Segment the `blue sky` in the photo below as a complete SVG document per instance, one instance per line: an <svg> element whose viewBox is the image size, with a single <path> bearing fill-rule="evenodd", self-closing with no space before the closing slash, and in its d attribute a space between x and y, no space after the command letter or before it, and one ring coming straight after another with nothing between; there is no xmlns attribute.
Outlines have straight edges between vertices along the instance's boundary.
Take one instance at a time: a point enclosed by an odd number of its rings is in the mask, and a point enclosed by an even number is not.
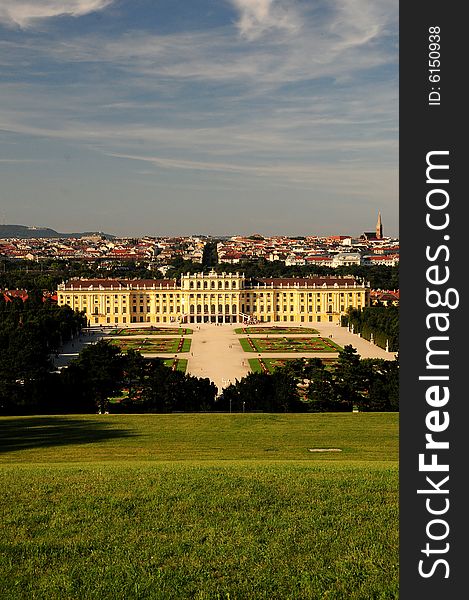
<svg viewBox="0 0 469 600"><path fill-rule="evenodd" d="M398 1L381 0L2 0L0 7L0 216L2 222L53 227L60 231L100 230L119 235L247 234L251 233L296 235L357 234L374 227L379 209L382 214L385 235L398 235Z"/></svg>

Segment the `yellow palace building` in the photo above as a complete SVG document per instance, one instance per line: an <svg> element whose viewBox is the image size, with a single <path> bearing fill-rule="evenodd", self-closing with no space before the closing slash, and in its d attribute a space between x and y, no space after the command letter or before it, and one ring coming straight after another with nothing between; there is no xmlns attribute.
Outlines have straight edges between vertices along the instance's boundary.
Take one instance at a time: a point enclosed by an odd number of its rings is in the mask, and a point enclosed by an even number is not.
<svg viewBox="0 0 469 600"><path fill-rule="evenodd" d="M246 278L242 273L217 273L213 271L209 273L185 274L179 279L150 280L140 279L72 279L57 286L58 305L68 305L74 310L85 312L90 325L122 325L132 323L160 324L165 323L302 323L326 322L338 323L349 307L359 308L369 306L369 284L357 280L352 276L314 276L303 278Z"/></svg>

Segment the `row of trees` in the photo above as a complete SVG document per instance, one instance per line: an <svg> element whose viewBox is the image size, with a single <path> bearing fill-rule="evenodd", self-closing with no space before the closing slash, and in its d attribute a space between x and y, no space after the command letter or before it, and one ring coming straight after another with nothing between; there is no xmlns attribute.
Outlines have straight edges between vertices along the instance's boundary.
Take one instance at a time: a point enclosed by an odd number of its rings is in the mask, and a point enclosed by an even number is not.
<svg viewBox="0 0 469 600"><path fill-rule="evenodd" d="M305 277L313 275L326 276L336 276L351 275L370 282L371 289L399 289L399 266L392 267L383 265L361 266L346 266L337 268L306 265L302 266L286 266L284 261L268 261L263 258L253 261L242 261L235 265L224 263L215 264L213 258L203 265L178 258L173 261L172 267L167 273L167 277L176 278L187 272L192 273L202 271L207 271L213 268L217 272L229 272L234 270L244 273L246 277ZM207 250L207 256L215 256L210 254Z"/></svg>
<svg viewBox="0 0 469 600"><path fill-rule="evenodd" d="M0 267L0 289L37 289L55 291L59 283L71 277L111 277L164 278L157 267L147 262L136 263L132 262L110 264L101 259L93 262L48 259L36 264L29 261L3 261ZM312 266L287 266L281 261L268 261L262 258L255 261L244 261L235 265L224 263L218 264L215 242L209 242L204 249L203 264L176 258L165 277L176 278L187 272L193 273L201 271L208 271L213 268L218 272L228 272L234 270L245 273L246 277L305 277L311 275L352 275L369 281L372 289L399 289L399 276L398 267L378 266L353 266L336 268Z"/></svg>
<svg viewBox="0 0 469 600"><path fill-rule="evenodd" d="M86 323L84 315L74 312L68 306L60 307L48 300L43 302L42 292L30 292L28 300L14 299L8 302L0 294L0 412L27 412L31 407L41 405L46 399L54 368L51 358L63 344L78 334Z"/></svg>
<svg viewBox="0 0 469 600"><path fill-rule="evenodd" d="M261 373L252 373L224 390L217 402L218 410L231 410L237 412L259 410L269 412L335 412L352 411L354 407L361 411L399 411L399 365L397 360L389 361L378 359L361 359L356 350L351 346L346 346L339 356L337 364L333 367L328 367L318 358L289 361L285 367L276 369L272 375Z"/></svg>
<svg viewBox="0 0 469 600"><path fill-rule="evenodd" d="M370 340L372 335L375 344L383 348L388 344L388 350L391 352L397 352L399 347L399 307L391 306L374 306L361 309L349 308L347 315L342 318L342 326L353 326L354 333L360 333L364 339Z"/></svg>
<svg viewBox="0 0 469 600"><path fill-rule="evenodd" d="M59 404L54 405L56 412L152 412L159 413L213 411L228 412L302 412L351 411L355 407L362 411L396 411L399 407L399 375L398 362L375 359L361 359L356 350L349 345L343 349L335 366L327 367L319 358L290 361L287 366L275 370L273 374L251 373L228 387L217 397L217 388L209 379L190 376L164 366L162 359L147 359L133 349L122 355L117 348L104 341L85 348L77 359L62 371L60 379L61 390ZM109 398L120 394L123 389L126 393L124 400L110 405Z"/></svg>
<svg viewBox="0 0 469 600"><path fill-rule="evenodd" d="M130 350L124 354L104 340L100 340L96 344L85 347L78 358L70 363L68 367L62 370L60 379L61 401L55 407L58 412L155 412L159 413L180 412L194 412L212 410L217 392L216 386L207 378L197 378L165 366L161 358L150 359L143 357L138 351ZM110 405L109 399L120 395L124 391L125 395L120 402Z"/></svg>

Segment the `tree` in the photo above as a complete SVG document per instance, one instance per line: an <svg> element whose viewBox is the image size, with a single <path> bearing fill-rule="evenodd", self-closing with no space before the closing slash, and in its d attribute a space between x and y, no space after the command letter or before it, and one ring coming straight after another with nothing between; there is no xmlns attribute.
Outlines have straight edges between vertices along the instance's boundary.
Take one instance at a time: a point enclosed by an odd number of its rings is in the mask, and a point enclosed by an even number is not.
<svg viewBox="0 0 469 600"><path fill-rule="evenodd" d="M124 380L127 386L128 392L128 402L133 402L135 393L139 390L141 391L145 382L145 378L149 365L149 361L142 356L141 353L133 349L129 349L123 358L123 371Z"/></svg>
<svg viewBox="0 0 469 600"><path fill-rule="evenodd" d="M363 375L360 363L360 355L358 355L357 350L350 345L346 345L340 353L334 375L339 399L340 399L339 406L344 410L351 410L354 404L360 404L363 398L362 392L363 390Z"/></svg>
<svg viewBox="0 0 469 600"><path fill-rule="evenodd" d="M267 412L284 412L305 410L299 399L296 380L292 375L278 368L273 374L259 373L250 373L245 377L224 389L221 396L216 402L216 410L230 410L234 412L262 411Z"/></svg>
<svg viewBox="0 0 469 600"><path fill-rule="evenodd" d="M362 362L363 367L369 374L368 378L369 386L366 405L365 408L370 411L399 411L399 364L397 360L390 361L379 359L364 359Z"/></svg>
<svg viewBox="0 0 469 600"><path fill-rule="evenodd" d="M122 387L124 361L119 349L108 342L104 340L100 340L95 344L86 346L74 362L82 372L84 385L86 393L89 393L95 402L98 412L107 412L109 397L119 392Z"/></svg>
<svg viewBox="0 0 469 600"><path fill-rule="evenodd" d="M307 392L308 406L311 412L335 411L341 409L338 399L338 391L331 372L326 369L323 363L320 359L316 359L315 362L308 367L308 376L309 384Z"/></svg>

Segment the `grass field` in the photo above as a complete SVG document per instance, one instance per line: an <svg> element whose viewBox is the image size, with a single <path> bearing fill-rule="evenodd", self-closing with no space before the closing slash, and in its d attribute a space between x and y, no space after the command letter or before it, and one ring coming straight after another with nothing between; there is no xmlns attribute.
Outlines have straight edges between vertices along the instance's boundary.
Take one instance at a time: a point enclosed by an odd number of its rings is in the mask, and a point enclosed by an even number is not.
<svg viewBox="0 0 469 600"><path fill-rule="evenodd" d="M296 352L338 352L343 349L330 339L318 337L308 338L275 338L239 338L239 341L244 351L249 352L270 353L277 352L281 353Z"/></svg>
<svg viewBox="0 0 469 600"><path fill-rule="evenodd" d="M274 334L278 335L301 334L317 334L320 332L317 330L312 328L298 327L274 326L258 327L252 326L234 329L236 334Z"/></svg>
<svg viewBox="0 0 469 600"><path fill-rule="evenodd" d="M137 338L124 339L120 338L112 339L110 343L119 347L123 353L131 349L137 350L144 354L173 354L181 352L187 352L190 350L191 340L186 338L161 338L157 339Z"/></svg>
<svg viewBox="0 0 469 600"><path fill-rule="evenodd" d="M272 358L256 358L254 359L248 359L249 365L252 371L256 373L265 372L272 373L276 368L280 368L286 366L290 361L299 360L295 358L280 358L276 359ZM325 365L326 369L330 369L332 367L337 363L337 359L333 358L322 358L322 363Z"/></svg>
<svg viewBox="0 0 469 600"><path fill-rule="evenodd" d="M175 370L180 371L183 373L185 373L187 369L187 365L188 361L187 359L181 359L177 358L175 359L165 359L164 361L164 365L168 367L175 368Z"/></svg>
<svg viewBox="0 0 469 600"><path fill-rule="evenodd" d="M398 599L398 415L390 413L301 415L233 414L127 415L0 418L1 531L0 540L0 598L59 600L77 599L316 600ZM309 452L317 449L340 448L342 452Z"/></svg>

